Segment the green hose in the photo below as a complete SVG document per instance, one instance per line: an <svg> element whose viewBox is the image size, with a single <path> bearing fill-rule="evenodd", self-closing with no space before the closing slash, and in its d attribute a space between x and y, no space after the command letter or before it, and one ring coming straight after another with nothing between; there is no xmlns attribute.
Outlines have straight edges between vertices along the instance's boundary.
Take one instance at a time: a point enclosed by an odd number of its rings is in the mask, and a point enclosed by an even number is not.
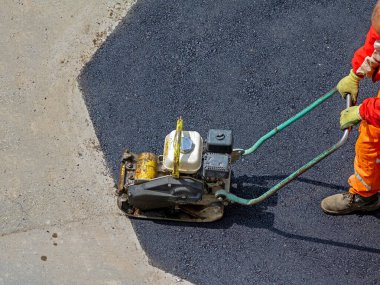
<svg viewBox="0 0 380 285"><path fill-rule="evenodd" d="M253 146L248 149L244 151L243 155L247 155L251 154L257 150L264 142L278 133L304 116L312 110L331 97L338 90L335 88L330 91L317 100L297 114L274 129L259 139Z"/></svg>
<svg viewBox="0 0 380 285"><path fill-rule="evenodd" d="M340 146L339 143L325 151L305 165L287 177L260 196L256 198L250 199L246 199L239 197L224 190L220 190L215 193L216 197L220 197L227 200L244 205L255 205L260 203L267 199L296 178L319 162L323 159L337 150Z"/></svg>
<svg viewBox="0 0 380 285"><path fill-rule="evenodd" d="M255 205L260 203L267 199L289 183L338 149L347 141L351 128L347 128L344 132L340 141L325 151L281 181L259 197L251 199L246 199L239 197L224 190L220 190L215 193L215 197L244 205ZM235 150L240 152L244 155L248 155L254 152L266 141L273 136L307 114L316 107L332 96L337 91L335 87L316 101L291 118L280 125L262 137L250 148L246 150L240 150L242 149ZM351 106L351 95L348 94L346 98L346 106L347 108Z"/></svg>

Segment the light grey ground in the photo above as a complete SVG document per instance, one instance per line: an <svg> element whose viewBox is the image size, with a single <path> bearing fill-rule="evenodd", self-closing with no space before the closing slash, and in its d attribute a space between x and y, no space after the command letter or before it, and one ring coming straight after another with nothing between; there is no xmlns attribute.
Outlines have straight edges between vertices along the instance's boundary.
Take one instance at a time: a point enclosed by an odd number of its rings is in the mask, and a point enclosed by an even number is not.
<svg viewBox="0 0 380 285"><path fill-rule="evenodd" d="M2 2L0 13L0 160L0 284L163 284L188 283L150 266L127 219L119 214L113 194L113 182L107 169L90 119L77 85L76 77L84 65L134 3L136 0L48 1L7 0Z"/></svg>

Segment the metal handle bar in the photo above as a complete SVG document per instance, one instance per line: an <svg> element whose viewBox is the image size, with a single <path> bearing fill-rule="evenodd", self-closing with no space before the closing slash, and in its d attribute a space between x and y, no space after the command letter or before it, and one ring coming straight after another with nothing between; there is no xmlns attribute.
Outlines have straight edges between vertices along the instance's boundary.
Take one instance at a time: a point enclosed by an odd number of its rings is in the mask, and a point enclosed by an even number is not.
<svg viewBox="0 0 380 285"><path fill-rule="evenodd" d="M339 142L334 145L326 150L293 173L286 178L281 181L259 197L251 199L246 199L239 197L224 190L220 190L215 193L216 197L244 205L256 205L262 202L274 194L279 190L288 184L296 178L305 172L325 158L334 152L346 143L348 139L351 127L344 130L343 134ZM244 155L249 154L257 150L261 145L265 141L303 116L332 96L337 90L334 88L312 104L299 113L270 132L257 141L258 142L249 149L243 153ZM347 94L346 101L346 108L352 107L351 94Z"/></svg>

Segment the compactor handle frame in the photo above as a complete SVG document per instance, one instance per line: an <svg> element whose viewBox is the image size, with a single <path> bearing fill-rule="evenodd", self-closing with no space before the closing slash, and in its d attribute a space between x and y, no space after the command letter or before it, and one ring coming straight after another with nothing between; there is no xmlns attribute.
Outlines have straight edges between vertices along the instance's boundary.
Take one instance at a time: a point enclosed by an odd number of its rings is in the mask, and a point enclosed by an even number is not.
<svg viewBox="0 0 380 285"><path fill-rule="evenodd" d="M219 199L237 203L244 205L256 205L267 199L285 186L328 156L337 150L347 142L352 127L345 129L341 138L338 142L304 165L263 194L256 198L250 199L246 199L239 197L224 190L218 190L215 194ZM338 91L334 88L313 103L291 118L275 128L262 137L250 148L246 150L240 149L234 150L234 153L238 153L242 156L248 155L253 153L266 141L308 113L331 97ZM350 108L352 104L351 95L347 93L346 100L346 108Z"/></svg>

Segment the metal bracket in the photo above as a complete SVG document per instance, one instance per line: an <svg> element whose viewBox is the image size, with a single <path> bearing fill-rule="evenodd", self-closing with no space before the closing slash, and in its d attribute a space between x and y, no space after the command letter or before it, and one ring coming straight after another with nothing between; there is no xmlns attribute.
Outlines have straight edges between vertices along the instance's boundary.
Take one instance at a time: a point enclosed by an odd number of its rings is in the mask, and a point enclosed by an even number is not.
<svg viewBox="0 0 380 285"><path fill-rule="evenodd" d="M244 155L244 150L242 149L234 149L231 154L231 163L235 163L236 161L240 160L243 155Z"/></svg>

